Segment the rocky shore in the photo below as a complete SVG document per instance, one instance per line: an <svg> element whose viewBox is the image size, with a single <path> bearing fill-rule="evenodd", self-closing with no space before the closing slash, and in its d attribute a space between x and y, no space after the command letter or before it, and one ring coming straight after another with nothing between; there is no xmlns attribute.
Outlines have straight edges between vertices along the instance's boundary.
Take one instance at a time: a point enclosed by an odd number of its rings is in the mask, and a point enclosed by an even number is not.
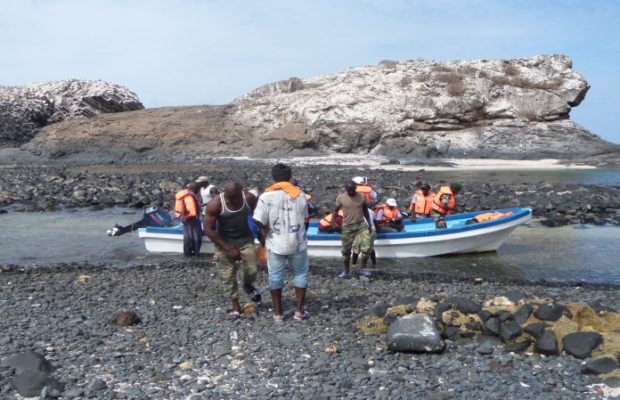
<svg viewBox="0 0 620 400"><path fill-rule="evenodd" d="M248 187L262 188L269 184L269 164L255 161L220 161L197 165L110 165L78 167L42 167L4 166L0 178L0 209L12 211L51 211L66 207L92 207L96 209L115 206L143 207L154 203L169 211L175 192L199 175L208 175L214 184L220 186L232 178L238 179ZM559 184L543 181L530 182L516 178L508 181L492 174L463 174L458 171L450 172L381 170L358 167L314 165L295 168L295 174L302 186L313 194L316 202L322 209L333 208L333 202L346 180L358 175L367 176L382 198L395 197L403 210L407 208L412 195L422 182L428 182L435 187L453 180L463 180L466 189L459 195L459 205L463 211L512 207L531 207L545 226L558 226L577 223L620 225L620 187L604 185Z"/></svg>
<svg viewBox="0 0 620 400"><path fill-rule="evenodd" d="M43 392L46 397L116 399L166 398L193 399L287 398L468 399L491 398L514 399L595 399L617 394L618 378L612 373L593 372L585 367L597 354L583 360L565 352L547 356L528 350L515 351L491 336L445 337L442 352L424 354L390 351L385 335L360 331L360 321L380 315L390 325L388 306L414 304L424 298L442 303L458 295L475 305L500 296L546 299L556 304L581 303L610 314L620 309L617 287L534 286L517 282L476 282L432 275L414 276L377 271L372 280L357 278L345 281L334 279L338 267L333 263L312 263L308 305L312 318L303 322L292 320L294 298L289 281L285 293L285 323L274 323L268 301L258 305L257 311L234 322L227 321L223 289L214 267L206 258L193 263L176 262L125 269L121 266L72 265L31 269L6 266L0 269L0 302L4 314L0 322L0 398L19 399L17 389ZM44 370L30 373L27 383L18 380L26 372L10 365L31 363ZM135 313L135 320L113 321L122 310ZM260 273L259 286L268 300L266 274ZM28 360L27 351L32 351L45 359Z"/></svg>

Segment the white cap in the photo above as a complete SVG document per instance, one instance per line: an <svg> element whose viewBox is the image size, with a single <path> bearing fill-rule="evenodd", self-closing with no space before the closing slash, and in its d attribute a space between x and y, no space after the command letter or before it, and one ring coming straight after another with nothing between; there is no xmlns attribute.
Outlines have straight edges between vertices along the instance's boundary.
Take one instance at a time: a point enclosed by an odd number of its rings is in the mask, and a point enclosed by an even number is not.
<svg viewBox="0 0 620 400"><path fill-rule="evenodd" d="M393 198L388 198L386 202L387 205L393 207L397 207L397 203L395 199Z"/></svg>
<svg viewBox="0 0 620 400"><path fill-rule="evenodd" d="M202 176L198 177L195 181L197 183L208 182L209 180L210 179L206 176Z"/></svg>
<svg viewBox="0 0 620 400"><path fill-rule="evenodd" d="M352 179L353 181L354 182L359 185L364 184L366 180L364 179L366 178L359 176L357 176Z"/></svg>

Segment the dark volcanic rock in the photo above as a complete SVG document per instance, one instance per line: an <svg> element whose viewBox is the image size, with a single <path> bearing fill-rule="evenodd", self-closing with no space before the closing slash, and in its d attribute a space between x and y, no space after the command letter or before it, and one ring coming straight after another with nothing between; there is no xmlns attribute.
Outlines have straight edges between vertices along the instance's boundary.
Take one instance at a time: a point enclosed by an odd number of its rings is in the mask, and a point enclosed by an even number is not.
<svg viewBox="0 0 620 400"><path fill-rule="evenodd" d="M563 339L563 350L577 358L584 359L590 356L592 351L596 348L603 342L603 338L601 334L597 332L577 332L566 335Z"/></svg>
<svg viewBox="0 0 620 400"><path fill-rule="evenodd" d="M554 332L550 330L545 330L537 339L535 345L535 351L541 354L548 355L555 355L559 354L557 339Z"/></svg>
<svg viewBox="0 0 620 400"><path fill-rule="evenodd" d="M542 335L546 328L546 324L542 323L534 323L526 326L523 330L526 333L534 337L534 338L538 338Z"/></svg>
<svg viewBox="0 0 620 400"><path fill-rule="evenodd" d="M132 311L126 311L118 311L114 313L111 318L114 323L121 326L130 326L141 322L141 319L139 315Z"/></svg>
<svg viewBox="0 0 620 400"><path fill-rule="evenodd" d="M617 360L611 357L601 357L595 359L589 360L582 366L581 371L584 374L601 374L608 373L619 367Z"/></svg>
<svg viewBox="0 0 620 400"><path fill-rule="evenodd" d="M518 323L513 320L509 320L502 323L500 327L500 333L499 335L503 342L508 342L519 336L521 333L521 329Z"/></svg>
<svg viewBox="0 0 620 400"><path fill-rule="evenodd" d="M466 314L476 314L482 309L481 305L470 300L462 297L452 297L447 300L454 305L456 309Z"/></svg>
<svg viewBox="0 0 620 400"><path fill-rule="evenodd" d="M46 373L50 373L54 370L52 366L42 355L31 351L15 354L2 359L0 366L13 368L17 370L30 370L41 371Z"/></svg>
<svg viewBox="0 0 620 400"><path fill-rule="evenodd" d="M531 314L533 309L533 308L530 304L526 304L521 307L515 312L513 314L513 318L518 324L522 324L526 322Z"/></svg>
<svg viewBox="0 0 620 400"><path fill-rule="evenodd" d="M45 372L35 370L27 369L21 371L12 378L11 385L16 391L23 396L28 397L38 396L46 386L60 391L63 389L63 385L58 381L50 376Z"/></svg>
<svg viewBox="0 0 620 400"><path fill-rule="evenodd" d="M559 319L562 315L565 309L566 308L558 304L552 303L541 304L535 311L533 315L537 318L544 321L555 321Z"/></svg>

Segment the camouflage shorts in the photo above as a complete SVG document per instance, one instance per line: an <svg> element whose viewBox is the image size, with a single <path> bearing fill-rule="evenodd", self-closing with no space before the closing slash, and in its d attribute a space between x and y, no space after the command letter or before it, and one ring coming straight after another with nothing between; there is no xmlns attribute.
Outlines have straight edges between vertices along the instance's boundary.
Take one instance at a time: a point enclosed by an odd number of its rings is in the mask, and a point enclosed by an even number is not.
<svg viewBox="0 0 620 400"><path fill-rule="evenodd" d="M213 258L224 281L226 288L226 294L230 300L239 300L239 293L237 279L238 261L233 259L222 249L216 246ZM244 286L251 285L255 282L257 275L257 263L255 247L253 243L248 243L238 248L241 255L240 263L242 264L243 274L243 280Z"/></svg>
<svg viewBox="0 0 620 400"><path fill-rule="evenodd" d="M367 224L364 222L356 224L344 225L341 232L342 254L343 260L349 260L353 244L356 239L358 239L359 251L362 255L362 258L367 258L370 252L371 242Z"/></svg>
<svg viewBox="0 0 620 400"><path fill-rule="evenodd" d="M361 252L361 244L360 246L361 239L361 235L359 235L355 237L355 238L352 245L352 252L358 254L362 253ZM374 244L376 237L377 236L376 231L373 230L371 234L369 234L369 253L373 251L374 249Z"/></svg>

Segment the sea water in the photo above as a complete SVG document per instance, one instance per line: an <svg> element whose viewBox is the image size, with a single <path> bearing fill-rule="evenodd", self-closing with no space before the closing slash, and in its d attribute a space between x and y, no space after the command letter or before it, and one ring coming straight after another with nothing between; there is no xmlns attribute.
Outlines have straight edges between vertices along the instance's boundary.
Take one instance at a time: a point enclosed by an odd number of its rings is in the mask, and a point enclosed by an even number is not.
<svg viewBox="0 0 620 400"><path fill-rule="evenodd" d="M412 274L430 272L444 275L532 281L576 282L620 284L620 228L574 225L557 228L545 228L535 219L526 224L518 227L497 252L456 255L426 258L379 260L378 270L398 271ZM83 263L116 265L120 268L140 264L153 264L166 260L181 259L183 255L163 255L146 252L142 239L137 237L137 233L131 233L118 237L110 237L105 232L116 223L123 225L140 220L143 211L126 208L113 208L99 211L83 209L68 211L33 213L10 212L0 215L0 265L53 265L63 263ZM310 263L318 268L326 263L340 264L340 260L316 260Z"/></svg>

